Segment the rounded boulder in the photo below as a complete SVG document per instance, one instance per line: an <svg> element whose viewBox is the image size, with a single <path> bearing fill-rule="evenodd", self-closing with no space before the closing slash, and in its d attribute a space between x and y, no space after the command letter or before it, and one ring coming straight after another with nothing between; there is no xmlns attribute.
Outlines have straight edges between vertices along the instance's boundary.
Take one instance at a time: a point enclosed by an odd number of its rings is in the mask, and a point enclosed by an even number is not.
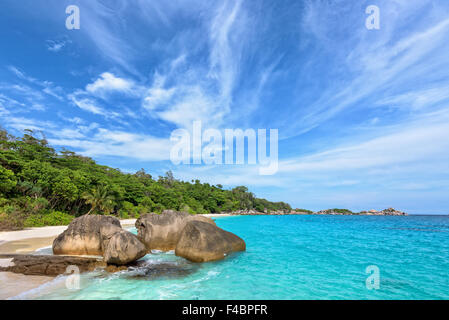
<svg viewBox="0 0 449 320"><path fill-rule="evenodd" d="M120 221L116 218L111 216L92 215L86 215L75 219L71 222L67 229L56 238L53 243L53 253L56 255L102 255L103 253L102 238L100 230L102 226L111 225L121 229Z"/></svg>
<svg viewBox="0 0 449 320"><path fill-rule="evenodd" d="M204 262L220 260L224 258L231 252L246 251L246 245L243 239L232 233L224 230L214 225L200 221L189 221L186 225L181 234L175 250L175 254L188 260L194 262Z"/></svg>
<svg viewBox="0 0 449 320"><path fill-rule="evenodd" d="M135 225L138 231L138 238L144 243L148 250L156 250L167 251L174 250L180 238L181 234L187 223L194 221L200 221L204 223L210 224L215 226L215 222L211 219L203 216L193 215L184 212L166 211L161 214L152 213L144 215L137 220Z"/></svg>

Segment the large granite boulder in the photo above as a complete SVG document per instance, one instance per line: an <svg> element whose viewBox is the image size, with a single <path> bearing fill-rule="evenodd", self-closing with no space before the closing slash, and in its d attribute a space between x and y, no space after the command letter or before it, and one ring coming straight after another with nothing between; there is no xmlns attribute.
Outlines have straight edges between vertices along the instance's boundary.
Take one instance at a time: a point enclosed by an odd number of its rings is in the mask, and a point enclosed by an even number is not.
<svg viewBox="0 0 449 320"><path fill-rule="evenodd" d="M226 231L212 224L199 221L189 221L186 225L182 232L179 240L176 246L175 254L194 262L204 262L220 260L224 258L228 254L232 252L242 251L246 251L246 244L241 238L232 233Z"/></svg>
<svg viewBox="0 0 449 320"><path fill-rule="evenodd" d="M119 265L125 265L134 261L146 255L146 247L135 235L115 225L109 224L101 227L100 231L102 238L103 255L105 263Z"/></svg>
<svg viewBox="0 0 449 320"><path fill-rule="evenodd" d="M187 213L168 210L159 215L152 213L143 215L137 220L135 225L138 231L138 238L144 243L148 250L156 250L167 251L174 250L182 232L187 223L191 221L201 221L215 226L215 222L211 219L203 216L193 215Z"/></svg>
<svg viewBox="0 0 449 320"><path fill-rule="evenodd" d="M101 227L107 225L112 225L121 229L120 221L116 218L111 216L91 215L85 215L73 220L65 231L56 238L53 243L53 253L57 255L103 255L102 237L100 231Z"/></svg>

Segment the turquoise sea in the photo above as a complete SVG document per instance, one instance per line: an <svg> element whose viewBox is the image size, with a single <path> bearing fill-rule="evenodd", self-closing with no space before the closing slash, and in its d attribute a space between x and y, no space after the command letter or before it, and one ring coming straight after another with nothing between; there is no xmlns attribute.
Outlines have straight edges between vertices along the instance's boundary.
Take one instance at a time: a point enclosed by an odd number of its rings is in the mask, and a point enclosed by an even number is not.
<svg viewBox="0 0 449 320"><path fill-rule="evenodd" d="M157 253L145 256L142 266L134 270L110 275L99 271L82 275L79 290L68 290L65 285L66 278L60 277L46 285L17 297L35 299L258 299L449 299L449 216L372 217L368 216L241 216L216 218L216 222L221 227L242 237L247 242L247 252L232 254L223 261L201 264L191 263L170 253ZM366 268L373 265L379 267L379 289L368 289L366 285Z"/></svg>

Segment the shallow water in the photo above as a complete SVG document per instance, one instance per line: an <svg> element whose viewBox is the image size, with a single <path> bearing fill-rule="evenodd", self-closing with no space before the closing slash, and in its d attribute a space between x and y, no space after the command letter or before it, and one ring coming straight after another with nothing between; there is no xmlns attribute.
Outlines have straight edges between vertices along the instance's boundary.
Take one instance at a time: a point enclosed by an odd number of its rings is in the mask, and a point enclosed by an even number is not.
<svg viewBox="0 0 449 320"><path fill-rule="evenodd" d="M80 290L69 290L65 288L65 278L58 278L37 290L23 294L19 298L42 299L342 299L449 299L449 217L425 216L391 217L349 216L242 216L238 217L224 217L216 219L217 225L242 237L247 242L247 252L234 254L222 261L202 264L191 263L170 253L157 253L144 257L140 267L130 271L110 275L99 271L82 275ZM366 284L367 275L366 268L372 264L380 269L380 286L378 290L368 290Z"/></svg>

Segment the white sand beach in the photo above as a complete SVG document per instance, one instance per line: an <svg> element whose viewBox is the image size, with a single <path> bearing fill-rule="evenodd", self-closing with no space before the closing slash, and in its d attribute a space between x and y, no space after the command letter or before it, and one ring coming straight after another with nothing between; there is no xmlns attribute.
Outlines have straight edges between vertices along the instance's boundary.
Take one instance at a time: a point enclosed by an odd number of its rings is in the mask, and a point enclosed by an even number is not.
<svg viewBox="0 0 449 320"><path fill-rule="evenodd" d="M32 276L12 273L10 272L0 272L0 300L5 300L16 296L24 292L31 290L40 286L54 279L53 277L41 276Z"/></svg>
<svg viewBox="0 0 449 320"><path fill-rule="evenodd" d="M50 227L31 228L19 231L14 231L0 232L0 241L6 242L13 241L29 239L34 238L42 238L55 237L61 233L66 230L67 226L48 226Z"/></svg>
<svg viewBox="0 0 449 320"><path fill-rule="evenodd" d="M233 216L235 215L227 214L202 214L202 216L213 218L214 217L226 217Z"/></svg>

